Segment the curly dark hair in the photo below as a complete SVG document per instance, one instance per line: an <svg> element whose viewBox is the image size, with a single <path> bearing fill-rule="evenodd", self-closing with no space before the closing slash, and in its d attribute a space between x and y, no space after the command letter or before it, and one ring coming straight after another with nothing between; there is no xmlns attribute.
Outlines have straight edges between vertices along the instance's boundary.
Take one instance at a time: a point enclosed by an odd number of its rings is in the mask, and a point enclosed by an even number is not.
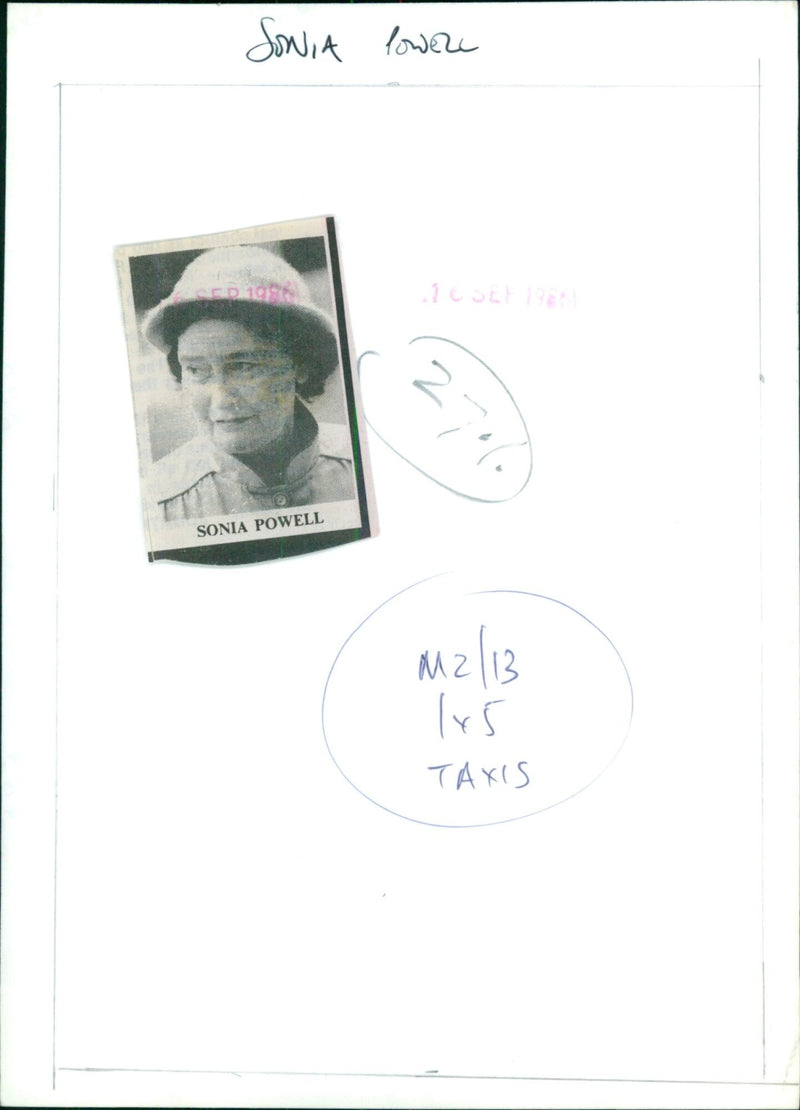
<svg viewBox="0 0 800 1110"><path fill-rule="evenodd" d="M258 337L275 341L288 352L300 376L305 375L304 381L297 383L296 392L307 401L322 394L327 379L338 365L338 350L335 336L318 316L295 307L279 305L265 305L231 301L204 301L179 304L169 308L164 317L163 334L169 345L167 356L169 368L176 381L181 382L181 369L177 356L177 343L180 336L190 325L201 319L215 318L240 322Z"/></svg>

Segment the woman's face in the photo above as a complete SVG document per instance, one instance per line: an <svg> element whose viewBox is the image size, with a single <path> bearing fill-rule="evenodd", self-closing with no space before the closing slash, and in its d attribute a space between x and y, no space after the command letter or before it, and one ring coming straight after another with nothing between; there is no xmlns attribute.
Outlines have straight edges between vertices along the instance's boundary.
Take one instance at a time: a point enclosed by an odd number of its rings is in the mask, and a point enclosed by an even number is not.
<svg viewBox="0 0 800 1110"><path fill-rule="evenodd" d="M181 385L199 424L222 449L235 454L247 454L267 449L292 428L297 374L292 358L275 340L261 337L239 322L231 320L206 319L195 322L182 333L178 341L177 356L181 369Z"/></svg>

